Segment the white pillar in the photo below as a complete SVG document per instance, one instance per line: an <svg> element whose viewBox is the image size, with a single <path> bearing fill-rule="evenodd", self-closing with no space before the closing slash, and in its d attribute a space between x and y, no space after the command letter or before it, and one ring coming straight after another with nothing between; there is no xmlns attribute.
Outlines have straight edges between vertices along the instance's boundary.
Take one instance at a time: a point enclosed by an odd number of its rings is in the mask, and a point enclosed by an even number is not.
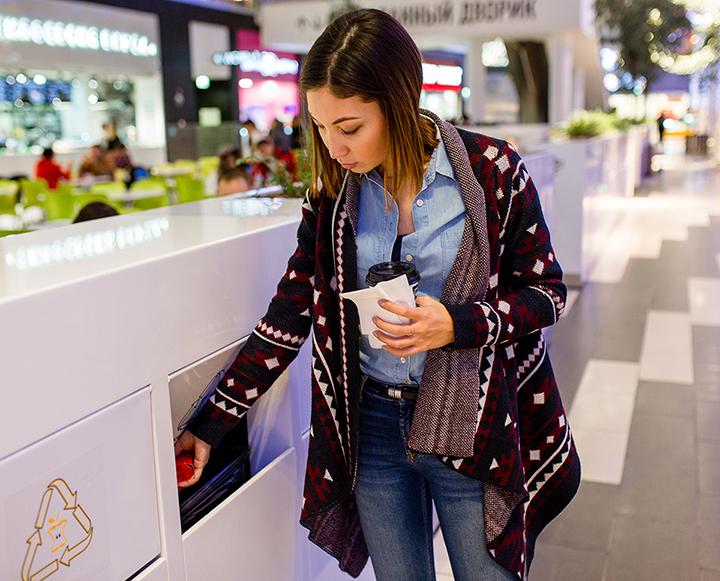
<svg viewBox="0 0 720 581"><path fill-rule="evenodd" d="M138 76L133 78L134 89L135 112L137 135L137 145L153 147L161 147L165 145L165 128L162 86L162 76L157 73L152 76Z"/></svg>
<svg viewBox="0 0 720 581"><path fill-rule="evenodd" d="M464 85L470 89L471 93L469 99L465 100L465 111L470 120L471 124L482 123L485 116L486 88L486 68L482 62L482 49L483 41L474 38L469 45L469 51L465 59L465 64L464 71L465 81Z"/></svg>
<svg viewBox="0 0 720 581"><path fill-rule="evenodd" d="M573 103L573 109L584 109L586 105L586 97L585 93L586 89L586 76L584 71L580 70L575 71L574 80Z"/></svg>
<svg viewBox="0 0 720 581"><path fill-rule="evenodd" d="M549 60L549 99L550 103L549 120L551 124L567 120L572 110L574 93L574 56L572 35L567 34L558 34L550 37L547 43L547 49Z"/></svg>

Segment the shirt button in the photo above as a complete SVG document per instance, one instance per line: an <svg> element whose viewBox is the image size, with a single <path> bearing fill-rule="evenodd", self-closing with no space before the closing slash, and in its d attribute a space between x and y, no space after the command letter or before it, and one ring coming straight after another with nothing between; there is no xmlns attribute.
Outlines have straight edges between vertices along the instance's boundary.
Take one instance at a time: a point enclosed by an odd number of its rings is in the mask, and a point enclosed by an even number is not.
<svg viewBox="0 0 720 581"><path fill-rule="evenodd" d="M424 202L422 199L418 199L416 203L419 207L423 206Z"/></svg>
<svg viewBox="0 0 720 581"><path fill-rule="evenodd" d="M407 259L405 260L409 262L413 260L413 256L411 254L407 254L405 258Z"/></svg>
<svg viewBox="0 0 720 581"><path fill-rule="evenodd" d="M401 361L404 365L406 363L406 359L405 357L401 357Z"/></svg>

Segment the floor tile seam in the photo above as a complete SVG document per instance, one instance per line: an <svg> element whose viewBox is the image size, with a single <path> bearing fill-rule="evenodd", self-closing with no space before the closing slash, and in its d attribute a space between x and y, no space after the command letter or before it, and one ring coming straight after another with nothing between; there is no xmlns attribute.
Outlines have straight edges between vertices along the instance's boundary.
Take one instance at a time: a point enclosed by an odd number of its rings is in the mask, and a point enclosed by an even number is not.
<svg viewBox="0 0 720 581"><path fill-rule="evenodd" d="M675 525L690 528L697 528L698 535L702 533L700 524L696 516L690 519L676 518L665 517L651 513L637 510L629 511L624 511L620 510L617 516L631 518L635 521L642 521L643 523L665 525Z"/></svg>
<svg viewBox="0 0 720 581"><path fill-rule="evenodd" d="M596 432L604 434L613 435L625 435L630 433L630 430L615 430L600 428L587 428L572 426L573 432Z"/></svg>
<svg viewBox="0 0 720 581"><path fill-rule="evenodd" d="M612 515L610 530L608 536L601 580L602 581L606 581L610 564L610 560L614 537L616 536L616 532L619 506L619 494L618 496L618 502L616 502L613 511L613 517Z"/></svg>

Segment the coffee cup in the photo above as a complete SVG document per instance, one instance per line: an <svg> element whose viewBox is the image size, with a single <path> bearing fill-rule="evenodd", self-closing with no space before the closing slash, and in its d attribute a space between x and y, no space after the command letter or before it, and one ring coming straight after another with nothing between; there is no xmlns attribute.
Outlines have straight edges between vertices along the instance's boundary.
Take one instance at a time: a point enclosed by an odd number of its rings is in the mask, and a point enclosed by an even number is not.
<svg viewBox="0 0 720 581"><path fill-rule="evenodd" d="M416 299L417 297L417 290L420 279L420 275L415 265L411 263L402 261L392 261L390 262L379 263L370 267L367 275L365 281L369 287L373 287L380 282L391 280L400 276L406 275Z"/></svg>

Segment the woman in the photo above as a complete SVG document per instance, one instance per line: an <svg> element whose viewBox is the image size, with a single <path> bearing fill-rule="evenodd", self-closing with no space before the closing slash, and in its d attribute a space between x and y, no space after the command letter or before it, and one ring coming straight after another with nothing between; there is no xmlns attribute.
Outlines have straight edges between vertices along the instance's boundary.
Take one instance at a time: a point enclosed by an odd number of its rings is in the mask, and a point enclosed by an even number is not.
<svg viewBox="0 0 720 581"><path fill-rule="evenodd" d="M340 560L340 568L357 577L370 554L378 581L434 580L430 499L435 503L456 581L526 579L537 534L573 497L579 482L579 465L540 329L554 323L564 308L565 290L534 187L517 153L505 142L457 130L418 106L422 85L421 54L405 30L390 16L377 10L359 10L339 17L320 36L305 59L301 83L311 121L314 184L304 203L297 248L267 312L224 379L176 447L194 451L196 472L188 484L196 482L210 449L289 364L310 332L313 340L313 412L302 524L310 529L310 539ZM375 334L385 346L377 351L358 332L358 312L338 295L362 287L369 265L398 256L420 269L419 297L415 309L384 301L385 310L409 318L410 324L396 326L377 319Z"/></svg>

